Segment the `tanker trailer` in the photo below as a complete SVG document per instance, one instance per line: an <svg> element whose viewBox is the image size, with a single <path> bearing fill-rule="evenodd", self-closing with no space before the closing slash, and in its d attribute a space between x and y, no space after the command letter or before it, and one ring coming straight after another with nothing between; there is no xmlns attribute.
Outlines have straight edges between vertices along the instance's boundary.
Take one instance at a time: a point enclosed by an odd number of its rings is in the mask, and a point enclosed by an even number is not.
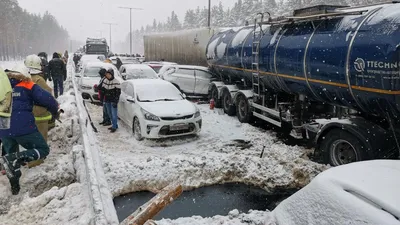
<svg viewBox="0 0 400 225"><path fill-rule="evenodd" d="M144 38L145 55L146 61L158 61L162 60L179 63L177 64L192 65L207 66L207 61L205 57L205 50L209 40L214 33L214 30L207 28L199 28L195 29L172 32L156 34L145 35Z"/></svg>
<svg viewBox="0 0 400 225"><path fill-rule="evenodd" d="M392 3L360 7L320 6L296 10L292 16L278 19L273 19L259 13L254 26L247 26L238 30L232 29L217 33L208 42L206 54L210 69L220 77L220 81L212 82L209 87L209 96L229 115L236 115L241 122L248 122L255 117L268 122L297 137L310 140L315 147L315 157L324 162L335 166L352 162L380 158L397 158L399 152L400 114L400 4Z"/></svg>

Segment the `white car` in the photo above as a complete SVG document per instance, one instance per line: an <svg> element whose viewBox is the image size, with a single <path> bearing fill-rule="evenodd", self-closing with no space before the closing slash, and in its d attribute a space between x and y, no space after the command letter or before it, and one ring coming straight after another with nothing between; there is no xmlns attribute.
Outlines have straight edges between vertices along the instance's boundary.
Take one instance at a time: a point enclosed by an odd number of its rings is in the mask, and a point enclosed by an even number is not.
<svg viewBox="0 0 400 225"><path fill-rule="evenodd" d="M376 225L381 224L400 225L400 197L399 193L400 181L400 162L395 160L375 160L348 164L332 168L320 174L315 178L305 187L290 197L279 204L271 213L267 221L266 225L307 225L311 224L326 225L360 224L367 225Z"/></svg>
<svg viewBox="0 0 400 225"><path fill-rule="evenodd" d="M100 77L99 72L101 68L108 69L113 69L114 71L114 75L115 79L119 79L120 83L121 82L123 81L116 67L113 65L109 63L97 62L87 62L79 74L75 75L79 78L78 83L78 87L81 92L83 99L88 100L92 102L99 102L98 93L98 92L94 90L94 86L98 84L99 83L101 78Z"/></svg>
<svg viewBox="0 0 400 225"><path fill-rule="evenodd" d="M119 70L120 74L124 80L137 79L158 79L158 77L156 73L150 66L142 64L125 64L121 66Z"/></svg>
<svg viewBox="0 0 400 225"><path fill-rule="evenodd" d="M175 65L164 69L163 68L164 72L158 76L163 79L170 82L176 86L179 90L188 95L193 95L208 96L208 91L209 85L212 80L216 77L210 73L207 67L186 65Z"/></svg>
<svg viewBox="0 0 400 225"><path fill-rule="evenodd" d="M89 62L103 62L105 60L105 56L103 55L89 54L87 55L82 55L82 56L78 64L78 71L81 71L85 65L86 64Z"/></svg>
<svg viewBox="0 0 400 225"><path fill-rule="evenodd" d="M159 69L160 70L162 66L167 65L176 65L178 64L173 62L159 61L147 61L149 62L144 62L142 63L148 65L157 73L159 73Z"/></svg>
<svg viewBox="0 0 400 225"><path fill-rule="evenodd" d="M118 114L119 118L131 127L135 137L138 141L144 138L154 139L195 134L201 131L202 119L199 109L191 102L185 99L184 95L174 86L169 82L159 79L138 79L125 81L121 85L121 92L120 100L118 104Z"/></svg>

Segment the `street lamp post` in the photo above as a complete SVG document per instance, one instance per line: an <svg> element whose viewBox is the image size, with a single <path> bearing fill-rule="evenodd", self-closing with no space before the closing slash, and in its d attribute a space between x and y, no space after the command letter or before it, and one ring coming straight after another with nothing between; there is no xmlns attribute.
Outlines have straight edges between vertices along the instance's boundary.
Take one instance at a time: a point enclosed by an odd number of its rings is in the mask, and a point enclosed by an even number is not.
<svg viewBox="0 0 400 225"><path fill-rule="evenodd" d="M126 7L120 7L118 8L125 9L129 9L130 13L130 53L132 56L132 9L135 10L143 10L142 8L138 8Z"/></svg>
<svg viewBox="0 0 400 225"><path fill-rule="evenodd" d="M110 51L112 48L112 25L118 25L115 23L102 23L108 25L109 25L110 29L110 35L109 33L110 37L109 39L110 41Z"/></svg>
<svg viewBox="0 0 400 225"><path fill-rule="evenodd" d="M209 0L208 3L208 28L211 28L211 0Z"/></svg>

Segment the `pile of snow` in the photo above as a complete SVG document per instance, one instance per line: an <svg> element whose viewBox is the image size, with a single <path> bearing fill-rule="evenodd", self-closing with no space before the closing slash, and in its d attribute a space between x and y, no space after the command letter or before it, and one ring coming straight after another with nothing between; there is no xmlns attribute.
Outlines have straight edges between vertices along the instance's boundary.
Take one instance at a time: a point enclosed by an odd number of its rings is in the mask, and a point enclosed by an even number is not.
<svg viewBox="0 0 400 225"><path fill-rule="evenodd" d="M356 224L400 224L400 199L398 191L400 184L400 165L399 161L389 160L377 160L354 163L329 169L319 175L307 186L284 201L272 212L272 216L279 224L292 225L322 224L337 225L348 224L352 221Z"/></svg>
<svg viewBox="0 0 400 225"><path fill-rule="evenodd" d="M269 213L265 211L254 211L250 210L248 214L239 214L239 210L232 210L228 216L215 216L211 218L204 218L199 216L195 216L187 218L179 218L175 220L165 219L157 221L157 225L189 225L187 224L194 225L211 225L215 224L215 225L219 224L230 225L265 225L265 219Z"/></svg>
<svg viewBox="0 0 400 225"><path fill-rule="evenodd" d="M203 118L203 129L198 136L178 138L171 140L158 141L148 140L139 142L134 139L131 128L121 122L117 133L110 134L106 127L98 126L99 131L98 138L105 173L110 187L114 196L145 190L157 192L173 181L179 180L183 186L184 190L205 186L233 182L237 182L255 185L268 191L278 188L300 188L308 184L311 179L327 167L313 162L306 157L308 150L297 146L287 146L278 140L274 132L266 131L248 124L241 124L236 118L225 115L220 115L215 111L210 111L207 105L199 105ZM88 105L92 118L96 124L102 120L102 108L94 105ZM265 147L264 158L259 158L264 145Z"/></svg>
<svg viewBox="0 0 400 225"><path fill-rule="evenodd" d="M13 196L11 193L10 186L7 177L0 175L0 219L0 223L9 225L18 224L89 224L91 218L90 213L88 189L82 179L75 174L78 168L84 169L82 166L82 161L79 163L72 151L74 145L79 145L81 132L77 123L77 114L76 103L73 91L68 89L72 87L70 79L65 84L66 93L57 99L60 104L60 108L66 112L60 116L62 123L56 122L56 127L49 132L49 139L50 153L42 165L29 169L27 168L22 168L22 176L20 181L21 189L19 195Z"/></svg>

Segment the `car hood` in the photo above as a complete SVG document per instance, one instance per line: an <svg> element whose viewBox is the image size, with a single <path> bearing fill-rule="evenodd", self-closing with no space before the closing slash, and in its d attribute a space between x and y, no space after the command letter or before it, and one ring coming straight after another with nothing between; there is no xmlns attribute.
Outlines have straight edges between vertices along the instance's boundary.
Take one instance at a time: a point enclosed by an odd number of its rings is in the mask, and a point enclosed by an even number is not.
<svg viewBox="0 0 400 225"><path fill-rule="evenodd" d="M82 77L81 85L89 86L93 87L94 85L99 83L100 81L100 77L84 77L83 79Z"/></svg>
<svg viewBox="0 0 400 225"><path fill-rule="evenodd" d="M140 104L143 109L159 117L177 117L189 115L193 114L196 112L196 108L194 104L186 100L181 100L177 101L170 101L148 102L141 102Z"/></svg>

